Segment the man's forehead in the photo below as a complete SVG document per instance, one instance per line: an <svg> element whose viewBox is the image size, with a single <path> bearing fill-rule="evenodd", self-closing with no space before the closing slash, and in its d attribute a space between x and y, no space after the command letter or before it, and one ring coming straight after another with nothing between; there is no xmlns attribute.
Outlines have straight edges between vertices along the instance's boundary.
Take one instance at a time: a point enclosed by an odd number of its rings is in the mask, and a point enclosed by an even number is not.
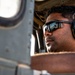
<svg viewBox="0 0 75 75"><path fill-rule="evenodd" d="M68 18L64 18L61 14L62 13L53 13L51 14L47 17L46 22L47 23L54 20L62 20L69 21Z"/></svg>

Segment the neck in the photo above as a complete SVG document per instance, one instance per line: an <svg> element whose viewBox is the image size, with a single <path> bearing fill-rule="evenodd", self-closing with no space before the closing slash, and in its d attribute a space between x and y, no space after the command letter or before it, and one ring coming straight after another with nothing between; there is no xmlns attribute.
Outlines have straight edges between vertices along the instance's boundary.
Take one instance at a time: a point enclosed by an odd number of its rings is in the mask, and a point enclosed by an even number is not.
<svg viewBox="0 0 75 75"><path fill-rule="evenodd" d="M64 51L75 52L75 40L71 41L66 44L65 45L64 47L63 45Z"/></svg>

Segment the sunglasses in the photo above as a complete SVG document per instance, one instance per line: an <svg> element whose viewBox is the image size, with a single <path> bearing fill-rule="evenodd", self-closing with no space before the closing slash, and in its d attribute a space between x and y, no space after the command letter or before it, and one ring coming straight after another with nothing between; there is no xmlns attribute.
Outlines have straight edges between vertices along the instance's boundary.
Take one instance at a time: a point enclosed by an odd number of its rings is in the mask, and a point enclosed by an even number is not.
<svg viewBox="0 0 75 75"><path fill-rule="evenodd" d="M72 22L59 20L54 20L56 21L51 21L43 25L43 32L47 31L52 32L58 29L63 27L63 24L62 23L72 24Z"/></svg>

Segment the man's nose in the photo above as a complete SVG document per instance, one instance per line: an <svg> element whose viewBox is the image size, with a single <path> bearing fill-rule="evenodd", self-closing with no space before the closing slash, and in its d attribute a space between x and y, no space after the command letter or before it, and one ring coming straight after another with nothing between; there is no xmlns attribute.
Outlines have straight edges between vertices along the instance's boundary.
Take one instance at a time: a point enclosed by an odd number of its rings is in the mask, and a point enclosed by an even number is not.
<svg viewBox="0 0 75 75"><path fill-rule="evenodd" d="M48 31L45 31L45 36L50 36L54 33Z"/></svg>

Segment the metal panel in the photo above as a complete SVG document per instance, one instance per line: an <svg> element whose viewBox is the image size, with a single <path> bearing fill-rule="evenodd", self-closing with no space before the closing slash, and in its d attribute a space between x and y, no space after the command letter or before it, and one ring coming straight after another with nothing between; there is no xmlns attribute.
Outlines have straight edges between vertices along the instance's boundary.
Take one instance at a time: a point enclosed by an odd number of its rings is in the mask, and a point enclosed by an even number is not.
<svg viewBox="0 0 75 75"><path fill-rule="evenodd" d="M18 71L17 75L33 75L33 71L30 69L19 67L18 66Z"/></svg>
<svg viewBox="0 0 75 75"><path fill-rule="evenodd" d="M13 61L8 60L1 58L0 59L0 75L15 75L16 73L16 71L17 63Z"/></svg>
<svg viewBox="0 0 75 75"><path fill-rule="evenodd" d="M26 9L25 14L23 19L17 26L9 28L0 28L0 57L5 58L11 60L9 59L16 61L17 62L30 64L30 40L32 31L33 19L33 14L34 4L34 0L26 0Z"/></svg>
<svg viewBox="0 0 75 75"><path fill-rule="evenodd" d="M15 69L10 68L6 67L1 67L0 65L0 75L15 75Z"/></svg>

